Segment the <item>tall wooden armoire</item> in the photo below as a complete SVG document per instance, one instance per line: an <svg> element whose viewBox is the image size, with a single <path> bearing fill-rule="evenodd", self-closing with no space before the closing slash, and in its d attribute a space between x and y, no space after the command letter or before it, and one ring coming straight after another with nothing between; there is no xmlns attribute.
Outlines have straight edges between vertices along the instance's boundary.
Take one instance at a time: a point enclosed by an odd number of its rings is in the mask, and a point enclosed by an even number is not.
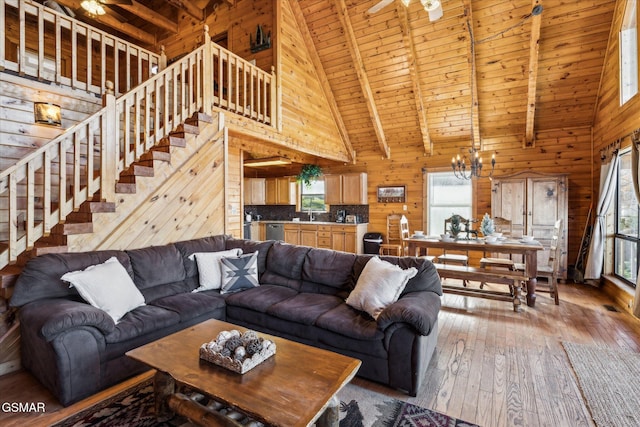
<svg viewBox="0 0 640 427"><path fill-rule="evenodd" d="M546 249L538 253L538 265L546 265L549 254L549 247L555 222L559 219L563 219L563 230L561 238L562 255L560 261L561 272L559 277L566 279L567 275L568 209L568 174L548 174L540 173L530 170L526 170L512 174L493 177L492 188L492 202L491 207L493 216L506 218L512 221L512 235L519 236L524 234L533 235Z"/></svg>

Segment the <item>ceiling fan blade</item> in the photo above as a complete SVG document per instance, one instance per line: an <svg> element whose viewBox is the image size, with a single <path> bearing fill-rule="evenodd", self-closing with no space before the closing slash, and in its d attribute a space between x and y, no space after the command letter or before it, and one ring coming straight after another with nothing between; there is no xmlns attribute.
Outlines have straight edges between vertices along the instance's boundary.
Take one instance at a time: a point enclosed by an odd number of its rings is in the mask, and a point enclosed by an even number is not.
<svg viewBox="0 0 640 427"><path fill-rule="evenodd" d="M101 2L100 3L108 5L132 5L132 1L130 0L98 0Z"/></svg>
<svg viewBox="0 0 640 427"><path fill-rule="evenodd" d="M393 2L395 0L381 0L381 1L372 7L367 11L367 14L372 14L376 13L381 10L385 7Z"/></svg>

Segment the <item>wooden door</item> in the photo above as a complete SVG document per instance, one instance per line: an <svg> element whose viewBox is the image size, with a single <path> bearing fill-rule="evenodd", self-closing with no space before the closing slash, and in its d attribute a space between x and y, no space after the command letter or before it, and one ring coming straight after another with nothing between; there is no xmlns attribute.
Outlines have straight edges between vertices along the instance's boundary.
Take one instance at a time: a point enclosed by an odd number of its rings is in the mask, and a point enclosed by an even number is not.
<svg viewBox="0 0 640 427"><path fill-rule="evenodd" d="M284 241L287 243L298 245L300 244L300 226L292 224L286 224L284 227Z"/></svg>
<svg viewBox="0 0 640 427"><path fill-rule="evenodd" d="M351 205L367 204L367 193L366 174L362 173L355 173L353 174L344 174L342 177L342 203L346 205L353 204Z"/></svg>
<svg viewBox="0 0 640 427"><path fill-rule="evenodd" d="M251 192L251 204L256 205L266 205L265 192L265 178L250 178Z"/></svg>
<svg viewBox="0 0 640 427"><path fill-rule="evenodd" d="M344 251L352 253L357 253L358 243L357 238L357 234L354 230L354 232L345 232L344 243Z"/></svg>
<svg viewBox="0 0 640 427"><path fill-rule="evenodd" d="M265 201L267 205L274 205L278 204L278 187L276 178L269 178L265 180Z"/></svg>
<svg viewBox="0 0 640 427"><path fill-rule="evenodd" d="M324 175L325 185L325 203L331 205L338 205L343 204L342 199L342 179L341 175Z"/></svg>
<svg viewBox="0 0 640 427"><path fill-rule="evenodd" d="M527 204L526 179L508 179L502 180L494 179L494 186L492 196L492 216L497 217L501 217L510 220L512 224L512 236L520 236L526 233Z"/></svg>
<svg viewBox="0 0 640 427"><path fill-rule="evenodd" d="M317 227L310 225L300 225L300 244L304 246L317 247Z"/></svg>
<svg viewBox="0 0 640 427"><path fill-rule="evenodd" d="M346 251L346 247L345 240L346 233L343 231L332 231L331 238L331 249L341 251Z"/></svg>
<svg viewBox="0 0 640 427"><path fill-rule="evenodd" d="M565 185L563 177L541 177L537 178L530 178L527 183L527 197L528 201L527 216L527 234L533 235L546 249L538 253L538 265L541 267L547 265L549 254L549 249L554 232L554 228L555 224L558 219L563 219ZM566 229L566 223L562 226Z"/></svg>
<svg viewBox="0 0 640 427"><path fill-rule="evenodd" d="M285 178L276 178L277 198L276 203L282 205L291 205L295 204L295 186L290 179L285 177Z"/></svg>

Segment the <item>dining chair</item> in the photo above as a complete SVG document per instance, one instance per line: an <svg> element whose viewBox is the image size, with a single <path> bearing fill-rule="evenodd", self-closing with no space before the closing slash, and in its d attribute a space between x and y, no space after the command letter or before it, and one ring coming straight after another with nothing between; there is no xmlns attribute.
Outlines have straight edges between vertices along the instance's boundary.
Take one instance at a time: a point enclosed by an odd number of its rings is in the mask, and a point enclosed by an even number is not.
<svg viewBox="0 0 640 427"><path fill-rule="evenodd" d="M480 259L480 268L502 268L511 270L515 270L515 264L512 258L503 258L494 253L490 253L487 257L487 251L485 251L483 258ZM493 217L495 231L502 233L504 237L510 237L512 232L512 221L501 217Z"/></svg>
<svg viewBox="0 0 640 427"><path fill-rule="evenodd" d="M563 230L563 222L561 218L555 222L550 245L548 261L546 265L538 267L538 278L542 277L546 279L546 286L539 287L540 282L537 282L536 291L548 292L553 300L554 298L555 305L559 305L558 280L560 265L560 259L562 255L562 247L561 242Z"/></svg>
<svg viewBox="0 0 640 427"><path fill-rule="evenodd" d="M443 250L443 254L437 256L438 262L444 264L454 264L466 266L468 265L469 256L467 251L459 251ZM444 220L444 232L446 233L451 232L451 228L452 216ZM469 229L469 220L461 217L460 219L460 223L464 228L464 232Z"/></svg>
<svg viewBox="0 0 640 427"><path fill-rule="evenodd" d="M406 255L406 247L404 243L405 239L409 238L409 227L407 218L403 215L393 214L387 216L387 224L386 243L381 244L379 250L379 255L390 255L401 256Z"/></svg>

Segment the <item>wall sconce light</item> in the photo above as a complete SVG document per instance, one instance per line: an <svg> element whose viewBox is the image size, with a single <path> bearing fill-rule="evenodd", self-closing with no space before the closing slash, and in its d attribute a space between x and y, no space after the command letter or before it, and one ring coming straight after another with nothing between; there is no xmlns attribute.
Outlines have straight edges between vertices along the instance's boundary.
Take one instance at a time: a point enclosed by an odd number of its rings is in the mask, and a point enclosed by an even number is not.
<svg viewBox="0 0 640 427"><path fill-rule="evenodd" d="M62 126L61 117L61 107L55 104L42 102L34 102L34 113L35 123L40 124L44 124L56 126Z"/></svg>

